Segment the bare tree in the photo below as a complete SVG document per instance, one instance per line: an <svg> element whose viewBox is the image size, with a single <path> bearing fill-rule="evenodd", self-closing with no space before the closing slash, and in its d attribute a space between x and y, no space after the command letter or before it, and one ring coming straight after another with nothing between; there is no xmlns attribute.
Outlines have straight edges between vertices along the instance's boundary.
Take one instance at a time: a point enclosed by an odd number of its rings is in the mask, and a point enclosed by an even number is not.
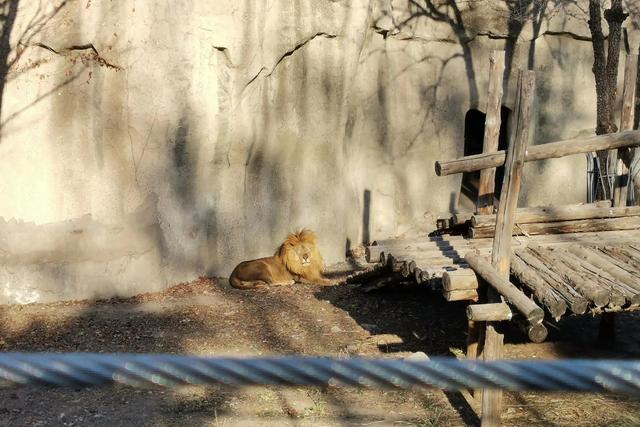
<svg viewBox="0 0 640 427"><path fill-rule="evenodd" d="M596 134L600 135L614 132L618 130L614 121L615 107L615 102L617 94L617 80L622 30L622 25L628 15L623 9L621 0L611 0L610 8L604 11L604 17L607 22L609 33L606 39L606 48L601 16L602 10L602 0L589 0L589 18L588 23L592 38L592 44L594 56L594 62L592 70L595 78L597 105ZM600 199L610 199L613 195L613 177L611 172L616 169L611 167L607 152L599 152L594 159L594 172L596 176L595 198Z"/></svg>

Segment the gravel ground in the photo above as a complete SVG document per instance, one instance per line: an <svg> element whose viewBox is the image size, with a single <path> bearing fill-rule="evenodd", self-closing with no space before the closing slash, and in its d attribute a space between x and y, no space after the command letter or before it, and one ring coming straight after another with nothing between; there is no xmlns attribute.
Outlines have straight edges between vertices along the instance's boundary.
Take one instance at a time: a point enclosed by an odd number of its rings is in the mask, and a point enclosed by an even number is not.
<svg viewBox="0 0 640 427"><path fill-rule="evenodd" d="M461 355L465 345L466 320L464 303L446 303L440 296L419 288L388 289L373 293L363 293L354 285L319 286L299 284L260 291L243 291L230 288L225 280L202 278L194 282L176 285L160 293L138 295L133 298L0 307L0 351L166 352L205 355L256 355L291 354L344 356L354 355L398 358L419 351L432 355ZM82 389L27 388L0 390L0 426L70 426L259 425L415 425L424 426L477 425L478 419L460 394L431 390L420 392L341 389L191 387L174 390L141 390L126 387ZM551 393L505 393L503 421L505 425L560 426L640 426L640 401L613 395ZM528 344L518 330L506 328L505 358L615 357L640 359L640 317L637 313L618 316L618 340L613 348L599 349L594 345L599 319L582 316L564 320L544 344Z"/></svg>

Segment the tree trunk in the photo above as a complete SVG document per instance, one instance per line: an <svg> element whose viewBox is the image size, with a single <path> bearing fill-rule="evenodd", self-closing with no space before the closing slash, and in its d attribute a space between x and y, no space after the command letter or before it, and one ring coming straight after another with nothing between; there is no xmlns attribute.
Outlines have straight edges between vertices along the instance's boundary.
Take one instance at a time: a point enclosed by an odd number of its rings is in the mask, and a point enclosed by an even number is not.
<svg viewBox="0 0 640 427"><path fill-rule="evenodd" d="M600 135L617 132L617 127L614 122L615 104L617 89L617 76L619 60L621 32L622 24L628 15L622 10L622 0L612 0L610 9L605 10L604 15L609 27L609 34L607 44L607 53L605 57L605 37L602 30L601 7L601 2L597 0L589 0L589 27L592 37L592 43L594 55L594 64L592 69L595 78L597 102L597 113L596 134ZM608 179L608 152L601 151L597 153L598 161L594 167L596 182L596 200L608 199L612 197L610 185L605 185Z"/></svg>

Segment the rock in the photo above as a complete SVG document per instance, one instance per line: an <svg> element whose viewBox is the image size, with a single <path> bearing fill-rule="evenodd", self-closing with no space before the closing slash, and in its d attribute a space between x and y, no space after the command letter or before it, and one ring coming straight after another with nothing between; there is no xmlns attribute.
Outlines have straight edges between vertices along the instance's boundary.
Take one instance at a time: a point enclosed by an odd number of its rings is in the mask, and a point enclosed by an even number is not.
<svg viewBox="0 0 640 427"><path fill-rule="evenodd" d="M284 388L279 393L284 401L283 404L285 412L289 415L296 418L303 417L313 410L315 403L303 389Z"/></svg>
<svg viewBox="0 0 640 427"><path fill-rule="evenodd" d="M419 351L420 352L415 352L408 356L404 358L404 360L411 361L426 361L430 360L426 353Z"/></svg>

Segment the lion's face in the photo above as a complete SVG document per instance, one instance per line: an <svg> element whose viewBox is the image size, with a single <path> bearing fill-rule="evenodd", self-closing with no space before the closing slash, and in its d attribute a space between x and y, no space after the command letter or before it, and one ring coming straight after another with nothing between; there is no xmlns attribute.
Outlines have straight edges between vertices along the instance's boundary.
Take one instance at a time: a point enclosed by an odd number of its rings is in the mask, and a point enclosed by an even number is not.
<svg viewBox="0 0 640 427"><path fill-rule="evenodd" d="M306 243L302 243L294 246L291 255L297 257L296 262L300 264L303 268L307 268L312 265L313 250L314 248L313 246Z"/></svg>
<svg viewBox="0 0 640 427"><path fill-rule="evenodd" d="M291 272L309 279L318 277L322 272L324 268L324 263L316 244L316 235L312 232L307 230L303 230L299 232L290 234L285 241L280 247L277 254L283 261L287 269Z"/></svg>

